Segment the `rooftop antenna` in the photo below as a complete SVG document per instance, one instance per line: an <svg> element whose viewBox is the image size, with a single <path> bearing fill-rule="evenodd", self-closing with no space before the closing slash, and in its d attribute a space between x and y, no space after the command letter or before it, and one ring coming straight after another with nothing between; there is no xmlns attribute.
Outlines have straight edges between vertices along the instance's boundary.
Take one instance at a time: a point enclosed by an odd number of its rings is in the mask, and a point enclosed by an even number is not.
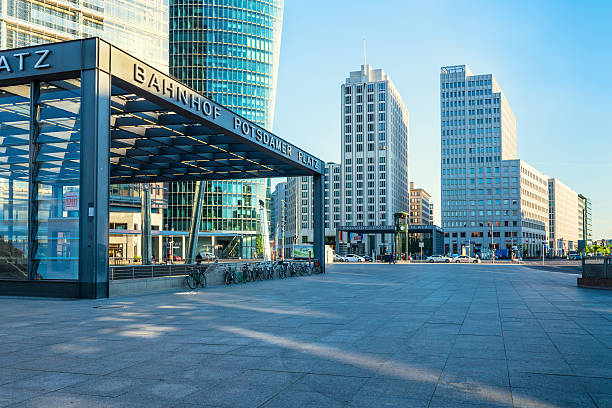
<svg viewBox="0 0 612 408"><path fill-rule="evenodd" d="M367 60L366 43L366 39L363 39L363 45L364 61L364 66L367 65Z"/></svg>

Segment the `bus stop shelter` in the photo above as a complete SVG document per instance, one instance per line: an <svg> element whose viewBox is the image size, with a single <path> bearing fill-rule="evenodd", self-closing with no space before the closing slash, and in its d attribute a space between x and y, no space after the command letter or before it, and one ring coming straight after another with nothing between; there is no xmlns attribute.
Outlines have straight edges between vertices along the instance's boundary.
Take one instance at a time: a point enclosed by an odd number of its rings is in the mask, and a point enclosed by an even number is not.
<svg viewBox="0 0 612 408"><path fill-rule="evenodd" d="M307 152L236 114L134 57L98 38L86 39L0 51L0 236L0 295L55 296L97 298L108 296L109 210L109 185L116 184L309 176L314 178L314 258L324 260L323 203L323 162Z"/></svg>

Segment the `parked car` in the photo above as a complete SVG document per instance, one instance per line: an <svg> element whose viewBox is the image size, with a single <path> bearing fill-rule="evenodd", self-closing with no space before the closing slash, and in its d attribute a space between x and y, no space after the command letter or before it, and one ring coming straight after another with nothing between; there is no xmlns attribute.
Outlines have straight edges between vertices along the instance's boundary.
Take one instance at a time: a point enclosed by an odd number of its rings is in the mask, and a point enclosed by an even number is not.
<svg viewBox="0 0 612 408"><path fill-rule="evenodd" d="M440 255L433 255L426 258L426 260L427 262L432 263L449 263L451 262L451 258L446 256Z"/></svg>
<svg viewBox="0 0 612 408"><path fill-rule="evenodd" d="M381 261L387 263L392 261L393 259L393 254L385 254L381 256Z"/></svg>
<svg viewBox="0 0 612 408"><path fill-rule="evenodd" d="M363 257L366 263L367 262L372 262L372 257L368 255L364 255Z"/></svg>
<svg viewBox="0 0 612 408"><path fill-rule="evenodd" d="M472 257L466 255L462 255L455 258L454 257L454 262L457 263L480 263L480 259Z"/></svg>
<svg viewBox="0 0 612 408"><path fill-rule="evenodd" d="M365 262L365 258L361 256L359 256L355 254L347 254L344 258L344 262Z"/></svg>
<svg viewBox="0 0 612 408"><path fill-rule="evenodd" d="M198 254L200 255L202 260L205 261L214 261L217 257L211 252L202 252Z"/></svg>
<svg viewBox="0 0 612 408"><path fill-rule="evenodd" d="M344 257L341 256L334 253L333 256L333 262L344 262Z"/></svg>
<svg viewBox="0 0 612 408"><path fill-rule="evenodd" d="M569 259L572 260L582 260L582 254L578 252L570 252L569 255Z"/></svg>

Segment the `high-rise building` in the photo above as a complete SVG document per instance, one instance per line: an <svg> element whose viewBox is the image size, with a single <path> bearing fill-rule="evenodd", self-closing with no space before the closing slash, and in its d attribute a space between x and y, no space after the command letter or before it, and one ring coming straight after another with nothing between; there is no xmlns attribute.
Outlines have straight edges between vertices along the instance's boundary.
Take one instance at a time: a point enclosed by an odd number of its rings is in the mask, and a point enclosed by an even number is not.
<svg viewBox="0 0 612 408"><path fill-rule="evenodd" d="M287 179L287 232L285 238L285 243L287 250L294 244L312 244L314 237L314 220L312 212L314 185L311 177L296 177ZM341 187L340 164L330 162L325 164L324 185L324 228L326 240L335 240L336 228L339 224L341 219L341 203L340 199Z"/></svg>
<svg viewBox="0 0 612 408"><path fill-rule="evenodd" d="M393 225L395 212L409 211L409 121L408 112L399 93L389 77L382 69L372 69L370 65L362 65L359 71L350 72L349 76L341 87L341 198L341 225L364 226ZM382 235L364 235L362 244L366 253L379 253L383 248Z"/></svg>
<svg viewBox="0 0 612 408"><path fill-rule="evenodd" d="M541 243L546 241L548 228L547 205L547 177L516 157L516 120L508 102L492 74L475 75L464 65L441 67L440 82L441 135L441 155L442 225L445 230L445 242L446 252L458 253L469 244L474 252L488 252L493 249L511 252L523 247L523 254L536 256L541 253Z"/></svg>
<svg viewBox="0 0 612 408"><path fill-rule="evenodd" d="M121 0L59 1L7 0L0 3L0 48L5 49L90 37L99 37L128 52L166 73L168 72L168 5L166 0ZM111 263L119 263L140 258L142 246L141 239L142 224L141 213L141 199L143 185L112 185L109 192L110 206L109 257ZM161 182L152 186L152 204L151 221L153 229L162 229L162 209L165 205ZM154 236L152 240L152 256L159 260L162 243L160 236Z"/></svg>
<svg viewBox="0 0 612 408"><path fill-rule="evenodd" d="M116 46L140 58L164 72L168 72L168 0L112 0L64 1L5 0L0 8L0 48L5 49L89 37L101 37Z"/></svg>
<svg viewBox="0 0 612 408"><path fill-rule="evenodd" d="M287 184L286 182L282 182L275 185L273 193L271 193L270 214L270 239L274 242L277 256L280 256L283 247L282 243L285 234L286 220L286 206Z"/></svg>
<svg viewBox="0 0 612 408"><path fill-rule="evenodd" d="M248 119L268 129L272 129L282 26L283 0L264 1L260 0L204 0L196 2L185 0L170 0L170 73L182 82ZM269 209L270 180L238 180L240 181L206 182L198 250L215 250L224 256L239 256L250 259L257 249L259 239L263 233L258 207L260 199L265 201ZM190 230L195 194L195 181L168 184L168 209L166 213L167 228L184 231Z"/></svg>
<svg viewBox="0 0 612 408"><path fill-rule="evenodd" d="M410 218L409 220L410 224L423 225L429 225L433 224L433 215L430 203L431 196L425 189L415 186L414 182L410 182L410 213L409 211Z"/></svg>
<svg viewBox="0 0 612 408"><path fill-rule="evenodd" d="M548 181L549 205L550 239L549 247L555 256L567 256L569 252L578 250L578 240L583 238L579 235L578 206L578 194L559 180L551 177Z"/></svg>
<svg viewBox="0 0 612 408"><path fill-rule="evenodd" d="M341 220L341 166L337 163L328 162L325 166L324 183L324 206L325 212L324 216L325 228L325 233L326 237L335 237L336 229L340 224Z"/></svg>

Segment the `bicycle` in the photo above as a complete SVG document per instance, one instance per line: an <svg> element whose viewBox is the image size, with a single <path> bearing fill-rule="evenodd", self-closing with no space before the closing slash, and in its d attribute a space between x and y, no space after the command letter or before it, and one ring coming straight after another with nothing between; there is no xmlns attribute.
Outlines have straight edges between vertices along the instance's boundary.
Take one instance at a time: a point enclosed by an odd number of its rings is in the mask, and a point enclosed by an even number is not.
<svg viewBox="0 0 612 408"><path fill-rule="evenodd" d="M242 277L244 282L248 282L256 280L255 279L254 272L251 267L247 264L245 263L242 268Z"/></svg>
<svg viewBox="0 0 612 408"><path fill-rule="evenodd" d="M232 283L237 283L237 277L235 272L232 268L231 266L227 265L225 269L224 277L224 281L226 285L230 285Z"/></svg>
<svg viewBox="0 0 612 408"><path fill-rule="evenodd" d="M207 279L204 270L199 266L191 266L189 272L185 278L187 286L191 289L196 289L197 286L204 288L207 286Z"/></svg>
<svg viewBox="0 0 612 408"><path fill-rule="evenodd" d="M289 266L289 277L291 277L298 276L299 272L298 266L296 262L294 260Z"/></svg>
<svg viewBox="0 0 612 408"><path fill-rule="evenodd" d="M272 274L272 278L274 273L274 269L276 269L278 274L279 279L283 279L287 277L287 264L283 261L280 261L276 262L273 268Z"/></svg>
<svg viewBox="0 0 612 408"><path fill-rule="evenodd" d="M263 281L264 279L264 268L262 263L257 263L254 267L254 281L257 280Z"/></svg>
<svg viewBox="0 0 612 408"><path fill-rule="evenodd" d="M263 270L264 268L263 274L263 278L266 280L274 279L274 273L273 264L270 262L266 262L264 265Z"/></svg>

